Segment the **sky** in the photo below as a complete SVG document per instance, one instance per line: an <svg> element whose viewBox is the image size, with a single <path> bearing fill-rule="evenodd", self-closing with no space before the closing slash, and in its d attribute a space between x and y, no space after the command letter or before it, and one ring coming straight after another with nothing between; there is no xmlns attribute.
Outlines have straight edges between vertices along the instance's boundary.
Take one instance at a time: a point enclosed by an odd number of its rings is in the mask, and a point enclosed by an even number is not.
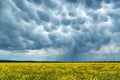
<svg viewBox="0 0 120 80"><path fill-rule="evenodd" d="M0 0L0 60L23 60L44 61L120 61L120 6L120 0Z"/></svg>

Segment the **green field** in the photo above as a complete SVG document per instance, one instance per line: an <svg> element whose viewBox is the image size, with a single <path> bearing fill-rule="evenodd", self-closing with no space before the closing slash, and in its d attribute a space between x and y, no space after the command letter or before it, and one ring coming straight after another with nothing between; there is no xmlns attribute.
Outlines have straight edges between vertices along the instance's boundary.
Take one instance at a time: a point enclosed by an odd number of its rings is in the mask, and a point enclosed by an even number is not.
<svg viewBox="0 0 120 80"><path fill-rule="evenodd" d="M5 62L7 63L3 62L5 63L0 63L0 80L120 80L120 63L16 63L18 62L14 63L10 62L9 63Z"/></svg>

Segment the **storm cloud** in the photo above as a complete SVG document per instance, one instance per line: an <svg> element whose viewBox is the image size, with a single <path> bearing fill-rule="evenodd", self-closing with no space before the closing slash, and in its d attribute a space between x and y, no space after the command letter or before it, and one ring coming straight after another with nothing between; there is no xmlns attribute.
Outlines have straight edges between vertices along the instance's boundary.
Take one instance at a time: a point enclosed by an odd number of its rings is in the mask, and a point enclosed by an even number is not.
<svg viewBox="0 0 120 80"><path fill-rule="evenodd" d="M6 0L2 1L0 0L0 53L0 59L16 59L23 60L23 56L24 57L28 60L45 60L52 61L56 60L63 61L86 61L107 60L119 60L118 56L120 56L120 37L119 39L120 33L120 24L119 26L120 20L120 1L118 0L55 0ZM11 56L9 55L12 54Z"/></svg>

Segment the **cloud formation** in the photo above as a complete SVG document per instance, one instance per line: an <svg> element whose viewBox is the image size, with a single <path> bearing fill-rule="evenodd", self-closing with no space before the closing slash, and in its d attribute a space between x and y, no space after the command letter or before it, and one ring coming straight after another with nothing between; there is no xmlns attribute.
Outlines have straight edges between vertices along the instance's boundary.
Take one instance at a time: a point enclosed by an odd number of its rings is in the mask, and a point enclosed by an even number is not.
<svg viewBox="0 0 120 80"><path fill-rule="evenodd" d="M27 60L50 60L71 61L75 61L102 60L116 60L114 59L120 60L115 56L118 55L119 57L120 47L120 25L119 27L120 19L120 1L118 0L62 0L58 1L50 0L7 0L3 1L0 1L0 45L1 57L6 57L3 59L10 59L8 58L15 59L17 58L10 56L9 57L9 58L5 55L13 54L21 60L23 59L22 56L26 57ZM37 57L32 57L33 55ZM106 57L109 55L111 57Z"/></svg>

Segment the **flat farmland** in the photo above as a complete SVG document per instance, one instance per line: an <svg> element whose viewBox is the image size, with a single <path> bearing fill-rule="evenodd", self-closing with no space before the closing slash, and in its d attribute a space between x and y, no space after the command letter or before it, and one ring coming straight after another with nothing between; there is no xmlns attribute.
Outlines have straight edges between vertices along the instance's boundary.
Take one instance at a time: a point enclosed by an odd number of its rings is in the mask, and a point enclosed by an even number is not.
<svg viewBox="0 0 120 80"><path fill-rule="evenodd" d="M120 80L120 63L114 62L116 63L108 62L110 63L104 62L87 62L69 63L65 62L61 63L44 63L26 62L1 62L0 65L0 80Z"/></svg>

